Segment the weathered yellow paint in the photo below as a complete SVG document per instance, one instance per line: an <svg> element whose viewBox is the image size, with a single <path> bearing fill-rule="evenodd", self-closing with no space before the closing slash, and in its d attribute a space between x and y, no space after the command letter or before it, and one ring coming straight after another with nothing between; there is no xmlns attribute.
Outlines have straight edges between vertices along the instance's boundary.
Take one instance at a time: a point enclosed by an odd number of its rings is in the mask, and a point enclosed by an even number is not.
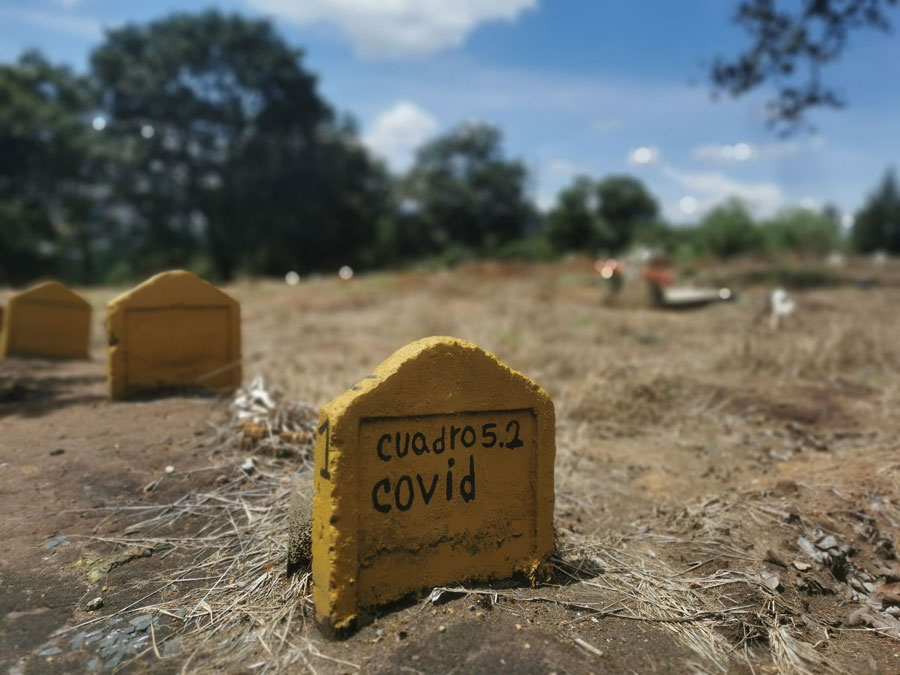
<svg viewBox="0 0 900 675"><path fill-rule="evenodd" d="M468 341L447 337L431 337L406 345L381 364L375 372L321 409L315 456L312 559L313 597L318 621L327 631L351 628L362 609L401 598L411 592L441 584L508 577L520 573L534 578L554 547L552 522L554 502L555 416L552 400L542 388Z"/></svg>
<svg viewBox="0 0 900 675"><path fill-rule="evenodd" d="M62 284L52 281L39 284L10 297L5 313L0 312L3 317L3 329L0 338L0 356L12 356L54 358L87 358L89 354L91 307L85 299Z"/></svg>
<svg viewBox="0 0 900 675"><path fill-rule="evenodd" d="M202 387L218 391L230 390L240 385L242 376L241 357L240 307L238 302L211 284L188 272L177 270L156 275L108 304L107 323L109 345L108 356L108 378L111 397L119 398L135 393L169 387Z"/></svg>

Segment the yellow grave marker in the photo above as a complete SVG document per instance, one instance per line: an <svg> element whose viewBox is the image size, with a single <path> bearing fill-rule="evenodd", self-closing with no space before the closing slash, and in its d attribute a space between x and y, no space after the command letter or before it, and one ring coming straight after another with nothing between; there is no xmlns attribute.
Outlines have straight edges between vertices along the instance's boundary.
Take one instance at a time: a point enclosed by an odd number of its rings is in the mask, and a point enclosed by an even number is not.
<svg viewBox="0 0 900 675"><path fill-rule="evenodd" d="M241 359L240 310L238 302L211 284L188 272L178 270L156 275L108 304L107 326L109 343L108 374L111 397L118 398L139 392L169 387L203 387L215 390L233 389L241 384Z"/></svg>
<svg viewBox="0 0 900 675"><path fill-rule="evenodd" d="M57 358L87 358L89 354L91 307L85 299L62 284L52 281L39 284L10 297L4 314L2 336L0 340L0 356L11 356Z"/></svg>
<svg viewBox="0 0 900 675"><path fill-rule="evenodd" d="M434 336L413 343L397 351L369 376L321 409L315 458L312 548L313 597L318 621L325 630L343 630L354 625L359 609L386 603L427 587L466 580L504 578L521 572L534 579L553 549L555 415L552 401L542 388L468 341Z"/></svg>

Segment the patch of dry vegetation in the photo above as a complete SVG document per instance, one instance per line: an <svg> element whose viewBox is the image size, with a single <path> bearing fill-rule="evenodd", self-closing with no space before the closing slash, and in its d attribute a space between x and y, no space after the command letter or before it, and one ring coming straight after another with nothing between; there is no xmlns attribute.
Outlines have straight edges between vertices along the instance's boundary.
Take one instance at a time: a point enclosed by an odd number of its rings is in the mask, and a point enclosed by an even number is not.
<svg viewBox="0 0 900 675"><path fill-rule="evenodd" d="M841 672L855 658L843 643L872 627L847 628L845 608L867 602L854 584L888 584L894 549L878 549L874 529L860 535L853 522L866 522L890 541L900 529L895 445L887 441L898 429L900 351L897 291L819 291L800 298L800 315L775 332L752 322L765 289L746 300L683 315L604 307L603 294L583 272L543 267L522 269L497 267L453 273L382 275L345 285L321 281L290 289L266 284L236 288L246 307L245 366L296 397L322 404L362 377L399 346L429 334L444 333L471 339L549 390L557 407L557 567L561 584L522 593L487 587L453 588L453 592L482 594L502 603L551 603L582 613L571 621L608 617L662 626L696 654L696 672L719 672L764 666L779 672ZM183 613L181 630L193 670L253 668L256 673L356 669L335 656L312 628L308 573L284 577L290 482L308 469L310 436L281 437L285 428L300 435L313 430L315 406L291 409L284 397L252 421L256 435L231 430L231 461L241 466L240 443L268 451L214 490L193 493L148 513L111 542L174 551L184 563L158 583L171 592L164 601L128 611ZM813 542L830 534L848 548L804 558L797 538ZM881 436L826 436L797 424L879 429ZM851 564L849 577L831 564L840 554ZM773 459L781 442L797 445L783 459ZM837 508L865 517L824 518ZM636 477L651 470L662 480L639 482ZM870 453L872 442L885 442L881 453ZM285 443L300 449L283 458Z"/></svg>

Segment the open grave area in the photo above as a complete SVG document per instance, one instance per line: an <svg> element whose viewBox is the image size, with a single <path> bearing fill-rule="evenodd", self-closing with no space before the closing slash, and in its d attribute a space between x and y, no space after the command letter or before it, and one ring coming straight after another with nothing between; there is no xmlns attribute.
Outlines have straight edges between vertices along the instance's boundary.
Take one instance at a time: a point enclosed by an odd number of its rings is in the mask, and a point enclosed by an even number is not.
<svg viewBox="0 0 900 675"><path fill-rule="evenodd" d="M770 269L751 262L696 269L698 282L735 289L736 299L682 312L650 308L637 281L613 301L587 258L548 264L476 263L450 269L305 279L294 287L276 280L245 280L223 288L241 303L244 391L226 398L183 393L110 401L106 383L105 305L124 288L80 290L94 307L90 361L0 360L0 673L36 672L471 673L900 673L900 263L854 260L827 273L829 284L791 293L798 310L774 329L763 314ZM547 389L556 409L555 525L557 544L549 583L468 583L434 589L377 611L344 640L327 639L314 625L309 571L286 575L290 496L296 481L309 480L319 407L348 389L403 345L432 334L467 338Z"/></svg>

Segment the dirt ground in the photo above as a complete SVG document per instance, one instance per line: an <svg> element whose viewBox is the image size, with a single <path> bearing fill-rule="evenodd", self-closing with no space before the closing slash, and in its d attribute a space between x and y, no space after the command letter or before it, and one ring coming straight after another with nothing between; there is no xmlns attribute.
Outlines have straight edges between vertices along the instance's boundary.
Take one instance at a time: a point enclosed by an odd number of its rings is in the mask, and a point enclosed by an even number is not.
<svg viewBox="0 0 900 675"><path fill-rule="evenodd" d="M843 284L794 294L799 311L776 329L757 319L769 286L740 284L753 277L737 267L701 269L697 281L735 284L738 300L688 312L667 312L644 307L643 290L629 286L611 303L587 260L546 265L478 264L445 271L360 275L349 282L312 278L294 287L273 281L243 281L227 289L242 302L245 385L258 375L285 401L309 403L295 429L311 424L318 406L341 393L402 345L423 336L450 335L471 340L542 385L555 401L557 421L555 578L547 585L476 584L421 596L380 611L345 641L327 640L313 628L307 576L285 577L286 515L292 479L309 471L309 448L299 432L294 448L273 453L244 441L232 426L231 398L181 395L112 403L105 395L103 307L120 289L87 289L96 313L92 360L78 363L9 359L0 364L0 662L3 673L132 671L193 672L649 673L900 672L900 339L900 262L877 267L860 260L836 272Z"/></svg>

